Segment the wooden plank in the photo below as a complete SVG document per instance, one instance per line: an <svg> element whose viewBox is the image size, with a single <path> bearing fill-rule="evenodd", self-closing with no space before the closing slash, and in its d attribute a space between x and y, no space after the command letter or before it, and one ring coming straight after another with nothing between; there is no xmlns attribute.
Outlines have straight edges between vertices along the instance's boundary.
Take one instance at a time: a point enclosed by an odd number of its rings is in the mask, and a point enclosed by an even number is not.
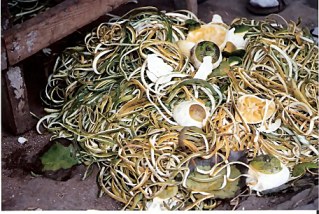
<svg viewBox="0 0 319 214"><path fill-rule="evenodd" d="M26 86L24 80L23 73L20 67L16 66L17 67L10 67L7 71L2 73L3 76L2 81L2 113L3 123L2 123L5 127L10 129L13 134L21 134L31 129L36 122L32 117L30 113L30 109L29 107Z"/></svg>
<svg viewBox="0 0 319 214"><path fill-rule="evenodd" d="M65 1L25 22L14 26L10 29L4 32L4 39L7 50L7 54L9 65L13 65L55 42L59 40L97 19L106 13L111 11L122 4L130 2L132 0L65 0Z"/></svg>

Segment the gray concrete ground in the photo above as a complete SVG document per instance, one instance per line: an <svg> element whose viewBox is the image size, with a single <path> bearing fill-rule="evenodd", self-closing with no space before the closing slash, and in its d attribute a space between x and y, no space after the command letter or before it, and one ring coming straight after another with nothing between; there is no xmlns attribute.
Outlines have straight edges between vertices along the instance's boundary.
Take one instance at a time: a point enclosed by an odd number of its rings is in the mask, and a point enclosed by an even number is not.
<svg viewBox="0 0 319 214"><path fill-rule="evenodd" d="M209 22L214 14L218 14L221 15L224 21L229 24L234 18L240 17L244 17L256 19L261 19L266 16L257 16L249 12L246 8L246 4L249 0L207 0L198 5L198 17L205 22ZM297 21L298 17L302 17L302 22L306 27L312 28L318 25L318 0L285 0L287 7L282 11L277 14L281 15L288 21L290 20ZM123 7L118 11L126 11L137 6L142 6L151 5L167 11L171 11L175 9L179 9L186 8L186 6L183 2L183 0L140 0L138 4L127 5Z"/></svg>
<svg viewBox="0 0 319 214"><path fill-rule="evenodd" d="M201 19L205 21L209 21L214 13L220 14L223 18L226 23L230 23L234 18L240 17L244 17L256 19L261 19L266 16L257 16L250 13L246 8L246 4L247 0L209 0L199 5L200 11L198 15ZM318 0L285 0L287 7L282 11L278 14L285 18L287 21L291 20L296 22L299 16L300 18L301 16L303 25L312 28L317 25L318 21Z"/></svg>

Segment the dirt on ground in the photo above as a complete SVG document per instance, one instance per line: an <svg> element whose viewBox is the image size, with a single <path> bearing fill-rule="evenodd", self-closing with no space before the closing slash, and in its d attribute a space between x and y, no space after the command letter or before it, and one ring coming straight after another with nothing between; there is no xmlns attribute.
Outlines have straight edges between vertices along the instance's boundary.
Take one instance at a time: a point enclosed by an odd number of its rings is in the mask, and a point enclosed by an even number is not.
<svg viewBox="0 0 319 214"><path fill-rule="evenodd" d="M42 176L38 176L31 173L32 169L32 165L36 160L38 153L50 142L50 134L46 133L39 135L36 131L34 126L30 131L18 136L13 136L6 130L2 129L1 155L2 180L2 195L1 200L2 210L118 210L122 208L122 204L105 195L99 198L100 191L97 182L97 175L99 169L95 168L91 176L84 180L81 180L86 169L82 164L73 168L69 177L66 181L58 181ZM318 178L315 176L305 176L304 178L297 181L291 186L276 193L270 193L262 197L254 195L243 195L232 201L227 200L219 204L216 210L229 210L233 209L242 210L258 210L293 209L318 210ZM217 13L221 15L226 23L230 23L230 21L236 17L242 17L261 18L248 13L243 2L238 0L226 1L208 0L199 5L199 17L206 22L210 21L213 14ZM25 65L25 74L29 97L31 111L37 115L43 115L43 109L39 95L45 84L45 78L48 73L43 72L43 67L38 67L40 59L36 57L29 59L29 65ZM286 9L280 13L284 17L289 20L297 20L298 17L303 17L303 24L311 28L317 25L318 14L318 2L309 0L298 0L294 1L290 0ZM167 11L172 10L179 5L174 5L172 1L167 0L163 1L149 0L147 1L143 0L137 5L126 5L114 11L115 14L121 14L135 7L149 5L156 6ZM65 45L71 45L72 36L60 41ZM63 45L56 45L51 46L53 53L62 49ZM17 139L22 136L28 140L25 144L20 144ZM79 31L75 33L77 37L84 37L84 33ZM55 60L45 58L47 61L52 64ZM94 24L85 27L90 30Z"/></svg>
<svg viewBox="0 0 319 214"><path fill-rule="evenodd" d="M96 167L91 176L84 180L82 180L86 168L82 165L75 167L72 172L71 178L65 181L59 181L41 176L32 175L29 170L36 157L39 152L49 141L50 135L48 134L40 135L33 130L23 135L28 141L22 145L18 141L18 137L8 135L4 133L2 137L2 210L33 210L37 209L48 210L117 210L121 208L121 204L108 197L103 197L99 198L99 189L96 180L98 171Z"/></svg>
<svg viewBox="0 0 319 214"><path fill-rule="evenodd" d="M86 168L82 164L73 168L69 179L65 181L59 181L48 178L44 176L40 176L31 173L32 165L35 161L40 151L46 146L50 139L50 134L39 135L34 129L22 135L29 141L23 144L18 143L18 136L12 136L4 131L2 139L2 210L120 210L124 205L105 195L99 198L100 191L97 182L97 177L98 169L94 168L93 172L87 179L82 180ZM294 187L290 187L277 193L270 193L262 197L253 195L244 194L236 200L221 202L216 210L229 210L233 209L242 210L273 210L277 209L284 210L291 209L314 210L318 210L318 180L314 176L306 177L294 183Z"/></svg>

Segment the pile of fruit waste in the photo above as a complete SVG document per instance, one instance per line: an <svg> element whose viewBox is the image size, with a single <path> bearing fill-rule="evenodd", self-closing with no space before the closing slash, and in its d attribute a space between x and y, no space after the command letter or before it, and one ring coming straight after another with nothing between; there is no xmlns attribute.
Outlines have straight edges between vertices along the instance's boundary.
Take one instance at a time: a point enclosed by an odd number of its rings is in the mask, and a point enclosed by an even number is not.
<svg viewBox="0 0 319 214"><path fill-rule="evenodd" d="M260 195L264 192L289 183L306 174L317 174L319 117L318 112L318 47L307 30L300 23L288 22L280 16L272 15L260 21L238 18L233 20L230 25L225 24L220 16L215 14L210 23L204 23L189 11L164 12L152 7L136 8L121 17L113 16L86 35L83 45L66 48L57 60L42 97L47 114L38 121L37 131L41 134L44 129L52 133L52 140L62 138L70 140L79 147L77 158L89 168L95 165L99 168L98 181L101 191L101 195L105 194L124 204L124 209L135 210L213 210L223 198L234 199L244 191Z"/></svg>

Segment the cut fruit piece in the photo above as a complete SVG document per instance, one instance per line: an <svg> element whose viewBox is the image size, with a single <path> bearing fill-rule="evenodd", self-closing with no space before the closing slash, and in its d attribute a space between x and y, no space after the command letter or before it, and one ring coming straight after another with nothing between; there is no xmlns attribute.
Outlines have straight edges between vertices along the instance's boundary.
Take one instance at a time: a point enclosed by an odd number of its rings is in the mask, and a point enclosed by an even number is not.
<svg viewBox="0 0 319 214"><path fill-rule="evenodd" d="M263 121L263 119L267 120L268 119L276 112L276 107L274 102L269 100L260 98L254 95L244 95L239 98L237 102L237 107L239 112L247 124L254 124L259 123ZM236 121L241 122L240 116L236 112L235 117Z"/></svg>
<svg viewBox="0 0 319 214"><path fill-rule="evenodd" d="M236 48L237 49L245 49L246 45L247 45L248 39L244 39L246 32L239 33L235 33L235 28L231 28L227 33L227 42L231 42Z"/></svg>
<svg viewBox="0 0 319 214"><path fill-rule="evenodd" d="M198 43L202 41L209 41L213 42L218 45L218 47L222 50L224 49L226 42L226 37L228 30L226 27L221 24L214 23L210 23L210 24L203 25L199 28L195 30L189 32L186 40L194 43Z"/></svg>
<svg viewBox="0 0 319 214"><path fill-rule="evenodd" d="M170 81L172 77L168 75L172 73L173 69L171 66L164 62L164 60L155 54L150 54L148 55L147 56L147 66L148 70L146 70L147 77L153 82L155 83L161 78L159 77L164 77L166 78L162 78L160 82L158 83L162 84Z"/></svg>
<svg viewBox="0 0 319 214"><path fill-rule="evenodd" d="M250 189L259 192L272 189L280 186L288 182L290 178L290 172L288 168L275 157L270 155L263 155L255 157L249 164L250 167L247 174L250 175L246 179L246 183Z"/></svg>
<svg viewBox="0 0 319 214"><path fill-rule="evenodd" d="M214 67L213 68L212 57L210 56L205 56L203 59L203 64L202 62L199 68L194 77L194 78L198 79L207 80L208 75L210 75L211 74Z"/></svg>
<svg viewBox="0 0 319 214"><path fill-rule="evenodd" d="M229 54L235 51L236 50L237 50L236 46L231 42L226 42L226 45L223 51L229 53Z"/></svg>
<svg viewBox="0 0 319 214"><path fill-rule="evenodd" d="M276 157L269 155L261 155L256 157L248 164L254 169L254 170L264 174L272 174L280 172L282 170L281 163Z"/></svg>
<svg viewBox="0 0 319 214"><path fill-rule="evenodd" d="M195 68L199 69L202 63L203 63L204 57L209 56L211 56L212 68L213 69L217 68L221 62L222 61L222 57L221 52L218 46L214 42L208 41L204 41L200 42L193 47L191 51L191 60Z"/></svg>
<svg viewBox="0 0 319 214"><path fill-rule="evenodd" d="M195 45L195 43L185 40L180 40L176 42L176 44L179 48L184 56L189 57L190 57L191 51L191 50Z"/></svg>
<svg viewBox="0 0 319 214"><path fill-rule="evenodd" d="M184 126L195 126L199 128L201 128L206 124L209 114L209 110L201 103L197 101L193 100L188 100L190 101L183 101L174 107L173 113L173 117L174 119L179 125Z"/></svg>

